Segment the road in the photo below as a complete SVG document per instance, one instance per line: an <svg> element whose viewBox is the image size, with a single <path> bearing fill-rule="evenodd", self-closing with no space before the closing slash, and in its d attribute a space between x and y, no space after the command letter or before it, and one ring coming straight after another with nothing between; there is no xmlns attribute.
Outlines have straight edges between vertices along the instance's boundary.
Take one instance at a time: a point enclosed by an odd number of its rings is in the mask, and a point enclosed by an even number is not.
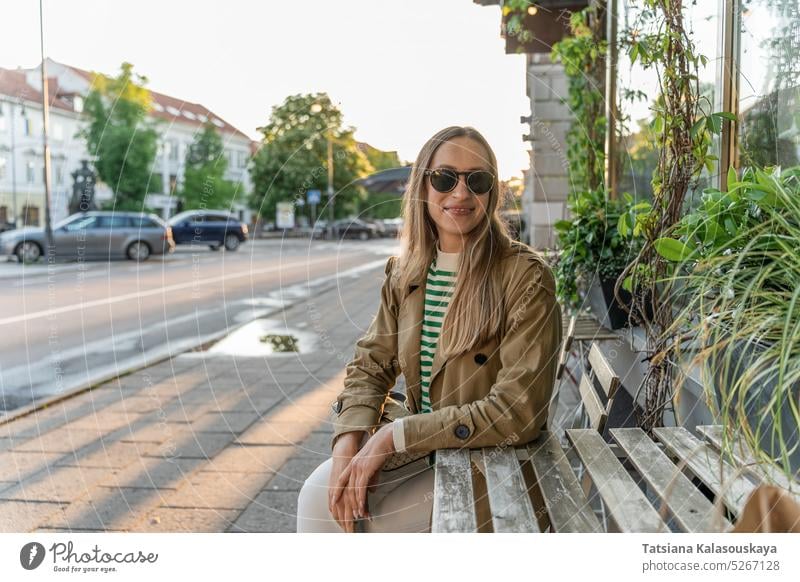
<svg viewBox="0 0 800 582"><path fill-rule="evenodd" d="M235 252L214 252L205 248L179 247L174 254L137 264L127 261L74 263L50 268L46 265L2 265L0 282L0 410L11 410L42 398L63 393L89 381L185 351L235 327L273 312L286 302L301 300L337 283L337 278L379 268L388 256L398 251L394 240L330 242L290 239L250 241Z"/></svg>

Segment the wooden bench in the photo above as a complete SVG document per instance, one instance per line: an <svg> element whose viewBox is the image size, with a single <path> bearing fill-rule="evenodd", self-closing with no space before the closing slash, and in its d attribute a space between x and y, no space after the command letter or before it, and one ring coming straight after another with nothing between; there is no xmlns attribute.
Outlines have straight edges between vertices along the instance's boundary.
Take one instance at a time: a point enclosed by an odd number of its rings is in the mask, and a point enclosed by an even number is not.
<svg viewBox="0 0 800 582"><path fill-rule="evenodd" d="M739 515L749 494L761 482L779 483L782 477L787 489L800 490L800 484L788 481L781 473L754 465L734 467L719 454L721 426L698 426L699 438L680 426L655 429L655 441L639 428L617 428L609 430L623 458L592 428L567 430L569 447L580 459L607 509L614 530L624 532L710 532L727 530ZM544 432L535 442L516 447L475 449L443 449L436 451L432 532L474 532L478 530L472 481L471 460L480 463L485 476L494 532L538 532L539 528L522 470L522 462L531 463L550 523L551 532L593 532L604 531L573 468L567 460L566 450L552 433ZM623 465L624 460L633 466L640 481L646 483L651 495L647 496ZM724 512L719 510L690 477L700 482L714 495Z"/></svg>

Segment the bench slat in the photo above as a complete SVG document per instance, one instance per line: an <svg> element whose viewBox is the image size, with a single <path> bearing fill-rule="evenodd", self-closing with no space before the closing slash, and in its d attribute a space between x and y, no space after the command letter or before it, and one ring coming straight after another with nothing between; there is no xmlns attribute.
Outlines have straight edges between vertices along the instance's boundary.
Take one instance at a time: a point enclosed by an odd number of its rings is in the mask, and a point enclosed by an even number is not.
<svg viewBox="0 0 800 582"><path fill-rule="evenodd" d="M785 474L776 467L765 463L760 463L756 461L747 447L740 439L736 438L733 444L732 451L734 460L746 470L748 474L753 476L763 483L775 484L791 493L800 504L800 484L796 481L790 481ZM722 450L723 431L721 425L702 425L697 427L698 432L712 445L718 453Z"/></svg>
<svg viewBox="0 0 800 582"><path fill-rule="evenodd" d="M530 446L532 466L544 499L553 531L558 532L602 532L602 526L592 510L563 451L557 438L551 433L543 433L539 440Z"/></svg>
<svg viewBox="0 0 800 582"><path fill-rule="evenodd" d="M656 511L597 431L589 429L568 429L567 436L592 479L612 518L622 532L668 532L669 530Z"/></svg>
<svg viewBox="0 0 800 582"><path fill-rule="evenodd" d="M645 432L638 428L618 428L610 430L612 436L626 453L629 460L659 498L667 505L679 527L687 532L714 532L727 530L731 524L723 517L715 516L714 506L659 448Z"/></svg>
<svg viewBox="0 0 800 582"><path fill-rule="evenodd" d="M588 374L584 373L580 382L579 389L584 407L592 427L597 431L605 424L607 417L605 409L598 395L593 386Z"/></svg>
<svg viewBox="0 0 800 582"><path fill-rule="evenodd" d="M540 532L535 517L532 504L516 452L512 447L501 450L496 448L484 448L482 452L488 496L490 505L494 532L501 533Z"/></svg>
<svg viewBox="0 0 800 582"><path fill-rule="evenodd" d="M740 474L732 467L721 459L720 455L709 446L692 435L684 427L662 427L654 429L654 433L670 452L681 460L686 460L686 467L718 496L722 495L723 502L734 514L740 514L755 484Z"/></svg>
<svg viewBox="0 0 800 582"><path fill-rule="evenodd" d="M606 395L609 399L613 398L620 384L620 380L616 375L613 369L603 353L601 351L597 342L593 342L590 349L589 356L589 360L590 366Z"/></svg>
<svg viewBox="0 0 800 582"><path fill-rule="evenodd" d="M474 496L469 449L438 449L435 454L434 497L433 502L431 531L435 533L458 532L477 532L477 519L475 513Z"/></svg>

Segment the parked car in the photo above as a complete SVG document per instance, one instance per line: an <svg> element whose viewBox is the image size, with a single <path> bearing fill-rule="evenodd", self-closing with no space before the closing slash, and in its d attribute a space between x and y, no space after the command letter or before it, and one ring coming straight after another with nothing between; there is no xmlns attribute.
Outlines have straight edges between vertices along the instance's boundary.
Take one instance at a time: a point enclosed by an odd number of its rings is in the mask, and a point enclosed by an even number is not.
<svg viewBox="0 0 800 582"><path fill-rule="evenodd" d="M2 233L8 231L13 230L17 227L15 223L7 222L0 222L0 233Z"/></svg>
<svg viewBox="0 0 800 582"><path fill-rule="evenodd" d="M403 218L391 218L389 219L384 219L381 221L383 225L384 229L384 236L391 238L397 238L399 235L403 225Z"/></svg>
<svg viewBox="0 0 800 582"><path fill-rule="evenodd" d="M206 245L214 251L218 250L222 247L229 251L236 251L242 243L248 239L249 233L247 225L225 211L191 210L174 215L169 221L176 244L199 244Z"/></svg>
<svg viewBox="0 0 800 582"><path fill-rule="evenodd" d="M55 256L63 260L79 260L83 258L126 258L142 262L151 256L172 252L175 245L169 225L156 215L132 212L112 211L91 211L72 215L52 226ZM36 262L43 256L46 245L45 228L23 228L0 234L0 251L7 256L15 256L19 262Z"/></svg>
<svg viewBox="0 0 800 582"><path fill-rule="evenodd" d="M386 229L384 225L382 220L378 219L362 219L368 224L374 226L376 230L377 236L383 238L387 236Z"/></svg>
<svg viewBox="0 0 800 582"><path fill-rule="evenodd" d="M351 219L342 219L334 222L340 238L357 238L361 240L366 240L378 237L379 235L377 227L362 220L357 218Z"/></svg>

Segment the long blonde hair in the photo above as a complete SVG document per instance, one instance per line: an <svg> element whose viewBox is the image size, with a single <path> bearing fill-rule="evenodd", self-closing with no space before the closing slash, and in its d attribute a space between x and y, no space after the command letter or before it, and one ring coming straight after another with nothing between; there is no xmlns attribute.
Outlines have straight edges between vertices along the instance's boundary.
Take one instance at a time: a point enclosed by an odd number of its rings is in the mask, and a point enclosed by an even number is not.
<svg viewBox="0 0 800 582"><path fill-rule="evenodd" d="M502 332L504 321L503 291L499 268L501 258L507 255L513 243L506 224L500 216L501 202L496 156L484 137L473 127L450 126L439 131L424 144L414 164L402 201L402 214L404 222L400 237L401 248L398 269L395 274L400 280L404 290L412 280L426 277L428 268L435 255L438 236L436 226L427 209L427 192L424 170L428 168L438 147L443 143L457 137L465 136L481 144L486 152L488 169L496 176L486 206L486 219L467 235L459 263L457 281L444 321L438 349L443 350L444 357L450 357L467 351Z"/></svg>

